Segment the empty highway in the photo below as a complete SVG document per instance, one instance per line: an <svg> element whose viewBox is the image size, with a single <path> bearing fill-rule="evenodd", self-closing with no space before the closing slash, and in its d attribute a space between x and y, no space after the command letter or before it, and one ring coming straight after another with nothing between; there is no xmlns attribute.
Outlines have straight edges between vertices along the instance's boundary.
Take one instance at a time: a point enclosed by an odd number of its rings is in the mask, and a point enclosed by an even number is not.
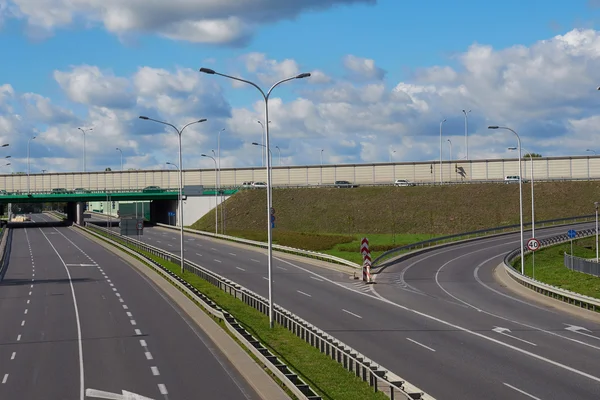
<svg viewBox="0 0 600 400"><path fill-rule="evenodd" d="M600 364L597 360L600 355L600 325L540 303L521 298L497 283L492 276L492 270L499 264L506 253L518 246L518 233L436 250L389 267L378 276L376 286L349 279L349 274L282 257L274 257L274 298L275 302L313 323L439 399L571 398L596 399L600 389ZM250 248L186 233L185 240L186 258L235 281L262 295L267 296L267 275L265 250ZM178 254L179 240L178 231L161 228L145 228L141 241ZM542 238L564 233L568 227L538 229L538 237ZM586 328L589 336L573 331L573 326Z"/></svg>
<svg viewBox="0 0 600 400"><path fill-rule="evenodd" d="M0 285L0 399L93 399L95 390L121 394L125 390L154 399L187 400L196 398L225 399L260 399L257 395L198 327L158 288L134 268L112 253L68 227L14 228L9 266ZM47 216L33 215L33 221L49 220Z"/></svg>

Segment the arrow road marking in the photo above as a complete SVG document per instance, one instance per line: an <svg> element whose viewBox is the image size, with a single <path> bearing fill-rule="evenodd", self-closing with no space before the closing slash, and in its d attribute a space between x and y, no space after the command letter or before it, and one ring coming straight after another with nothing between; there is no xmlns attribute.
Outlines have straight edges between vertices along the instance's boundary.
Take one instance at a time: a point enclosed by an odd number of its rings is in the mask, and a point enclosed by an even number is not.
<svg viewBox="0 0 600 400"><path fill-rule="evenodd" d="M595 339L600 340L600 338L596 336L586 333L585 333L581 331L591 332L593 332L592 331L586 328L579 326L572 325L566 324L567 326L565 329L582 335L588 337L594 338Z"/></svg>
<svg viewBox="0 0 600 400"><path fill-rule="evenodd" d="M114 393L92 389L87 388L86 391L86 395L87 397L103 399L110 400L152 400L154 399L137 394L123 390L122 394Z"/></svg>
<svg viewBox="0 0 600 400"><path fill-rule="evenodd" d="M509 334L506 332L511 332L510 329L506 328L498 327L496 327L492 329L493 331L500 334L514 339L531 345L533 346L537 346L536 344L517 337Z"/></svg>

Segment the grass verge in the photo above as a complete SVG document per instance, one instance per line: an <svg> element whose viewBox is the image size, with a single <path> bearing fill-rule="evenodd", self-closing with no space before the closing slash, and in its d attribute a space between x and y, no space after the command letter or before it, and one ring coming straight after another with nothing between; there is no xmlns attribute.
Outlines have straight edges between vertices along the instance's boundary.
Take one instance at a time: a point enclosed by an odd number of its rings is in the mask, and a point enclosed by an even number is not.
<svg viewBox="0 0 600 400"><path fill-rule="evenodd" d="M381 392L376 393L365 383L331 359L293 334L288 330L278 325L272 330L269 325L268 317L192 273L186 272L182 275L178 264L171 263L127 244L121 240L110 238L112 240L126 246L148 258L153 260L180 276L199 290L222 308L234 316L239 323L283 361L308 384L324 399L337 400L383 400L388 398Z"/></svg>
<svg viewBox="0 0 600 400"><path fill-rule="evenodd" d="M526 275L540 281L557 287L600 299L600 278L579 272L570 270L564 266L564 252L571 253L570 242L566 243L557 245L542 249L535 253L535 270L533 267L533 256L530 254L525 256L525 262L524 269ZM586 238L573 241L573 253L576 257L589 258L595 258L595 238ZM518 258L512 264L515 269L520 270L520 258Z"/></svg>

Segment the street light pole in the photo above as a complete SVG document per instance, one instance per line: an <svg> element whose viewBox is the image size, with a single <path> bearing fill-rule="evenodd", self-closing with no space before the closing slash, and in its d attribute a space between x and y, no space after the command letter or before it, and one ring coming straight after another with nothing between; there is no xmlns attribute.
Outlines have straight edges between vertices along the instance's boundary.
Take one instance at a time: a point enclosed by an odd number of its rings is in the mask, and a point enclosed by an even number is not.
<svg viewBox="0 0 600 400"><path fill-rule="evenodd" d="M281 150L279 146L275 146L278 151L278 154L279 166L281 166Z"/></svg>
<svg viewBox="0 0 600 400"><path fill-rule="evenodd" d="M218 216L217 212L218 208L217 209L218 199L218 190L216 190L215 193L215 234L218 234ZM215 181L217 181L217 162L215 158L215 157L204 154L201 154L202 158L203 157L211 158L214 162L215 166Z"/></svg>
<svg viewBox="0 0 600 400"><path fill-rule="evenodd" d="M123 171L123 154L121 149L120 148L116 148L116 150L120 152L120 161L121 171Z"/></svg>
<svg viewBox="0 0 600 400"><path fill-rule="evenodd" d="M258 85L250 81L240 78L219 73L207 68L201 68L200 72L219 75L231 79L246 83L255 87L261 94L265 103L265 121L267 121L265 129L266 149L270 150L269 137L269 127L268 100L274 88L283 83L288 81L310 77L311 73L304 73L278 81L265 93ZM272 236L271 213L271 177L270 173L267 173L267 182L268 190L267 194L268 198L267 205L267 231L268 241L267 245L268 251L268 256L269 308L269 316L270 326L274 327L274 315L272 289ZM269 157L267 157L267 170L270 171L271 167Z"/></svg>
<svg viewBox="0 0 600 400"><path fill-rule="evenodd" d="M263 147L261 150L261 166L264 167L265 165L265 161L264 163L265 157L265 150L266 146L264 144L264 139L266 135L265 133L266 131L265 126L262 121L258 120L257 119L257 123L258 123L261 125L263 133L261 141L261 143ZM268 121L268 123L271 123L271 121Z"/></svg>
<svg viewBox="0 0 600 400"><path fill-rule="evenodd" d="M218 144L217 148L218 170L218 176L217 187L217 191L220 191L221 180L220 179L221 170L220 161L220 135L224 130L225 132L225 128L222 128L218 133ZM223 205L222 207L223 199L221 195L221 230L222 234L224 234L224 230L223 211ZM216 211L218 211L218 205Z"/></svg>
<svg viewBox="0 0 600 400"><path fill-rule="evenodd" d="M83 172L86 172L86 132L92 131L94 129L92 128L84 129L80 127L78 129L82 132L83 136Z"/></svg>
<svg viewBox="0 0 600 400"><path fill-rule="evenodd" d="M523 204L522 181L522 177L521 154L521 140L517 132L512 129L507 127L493 126L489 126L488 129L501 129L508 130L515 134L517 138L518 144L518 152L519 174L519 191L520 213L520 245L521 267L521 274L524 275L524 242L523 219Z"/></svg>
<svg viewBox="0 0 600 400"><path fill-rule="evenodd" d="M272 187L268 190L270 190L270 200L269 207L272 207ZM253 142L252 145L259 146L260 146L264 149L266 149L266 146L262 144L256 143L258 142ZM270 157L271 163L272 161L272 153L270 149L269 149L268 153ZM270 171L269 172L270 174Z"/></svg>
<svg viewBox="0 0 600 400"><path fill-rule="evenodd" d="M466 155L465 160L468 160L468 115L471 111L472 110L467 110L469 111L463 109L462 112L464 113L465 121L465 143Z"/></svg>
<svg viewBox="0 0 600 400"><path fill-rule="evenodd" d="M318 184L322 185L323 184L322 179L323 160L323 155L324 149L321 149L320 152L320 183Z"/></svg>
<svg viewBox="0 0 600 400"><path fill-rule="evenodd" d="M183 199L183 175L182 152L182 143L181 139L183 131L190 125L207 121L207 119L202 119L191 122L183 126L183 128L179 129L174 125L166 122L150 118L146 116L140 116L139 118L143 120L147 120L172 127L176 132L178 136L179 154L179 199L180 245L180 259L181 273L183 276L184 270L184 242Z"/></svg>
<svg viewBox="0 0 600 400"><path fill-rule="evenodd" d="M30 191L30 141L36 139L36 136L34 136L28 139L27 150L27 192L29 195Z"/></svg>
<svg viewBox="0 0 600 400"><path fill-rule="evenodd" d="M452 151L453 153L452 143L451 139L447 139L447 143L448 142L450 147L449 162L449 173L448 178L450 182L451 175L452 161Z"/></svg>
<svg viewBox="0 0 600 400"><path fill-rule="evenodd" d="M442 179L443 174L442 167L443 161L442 152L443 148L442 141L442 127L444 122L446 122L446 119L445 119L440 122L440 185L444 184L443 183L443 177Z"/></svg>

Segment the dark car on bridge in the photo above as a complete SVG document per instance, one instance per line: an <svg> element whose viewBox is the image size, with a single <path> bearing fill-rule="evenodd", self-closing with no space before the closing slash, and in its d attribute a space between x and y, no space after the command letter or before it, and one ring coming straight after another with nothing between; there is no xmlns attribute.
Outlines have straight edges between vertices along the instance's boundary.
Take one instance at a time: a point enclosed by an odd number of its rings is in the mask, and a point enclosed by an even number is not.
<svg viewBox="0 0 600 400"><path fill-rule="evenodd" d="M54 194L68 194L71 192L65 188L53 188L51 193Z"/></svg>
<svg viewBox="0 0 600 400"><path fill-rule="evenodd" d="M76 194L82 194L91 193L91 190L90 190L83 188L75 188L73 192Z"/></svg>
<svg viewBox="0 0 600 400"><path fill-rule="evenodd" d="M158 186L148 186L141 191L144 193L161 193L166 191Z"/></svg>

